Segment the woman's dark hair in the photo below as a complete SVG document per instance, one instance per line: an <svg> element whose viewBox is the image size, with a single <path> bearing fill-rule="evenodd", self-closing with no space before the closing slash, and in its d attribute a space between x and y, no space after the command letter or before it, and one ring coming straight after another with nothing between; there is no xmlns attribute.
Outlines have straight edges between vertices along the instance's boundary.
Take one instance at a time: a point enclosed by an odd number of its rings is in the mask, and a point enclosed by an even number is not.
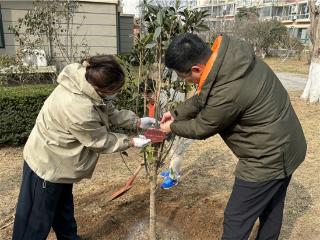
<svg viewBox="0 0 320 240"><path fill-rule="evenodd" d="M176 70L182 73L188 73L191 71L191 67L197 64L204 64L211 55L211 50L208 44L207 44L200 38L197 35L189 33L185 33L179 35L175 37L169 45L166 51L165 58L165 64L168 68Z"/></svg>
<svg viewBox="0 0 320 240"><path fill-rule="evenodd" d="M81 63L86 65L86 70L85 77L87 81L95 86L99 89L104 89L112 91L116 91L121 89L125 82L125 76L123 71L120 65L112 55L97 55L84 60Z"/></svg>

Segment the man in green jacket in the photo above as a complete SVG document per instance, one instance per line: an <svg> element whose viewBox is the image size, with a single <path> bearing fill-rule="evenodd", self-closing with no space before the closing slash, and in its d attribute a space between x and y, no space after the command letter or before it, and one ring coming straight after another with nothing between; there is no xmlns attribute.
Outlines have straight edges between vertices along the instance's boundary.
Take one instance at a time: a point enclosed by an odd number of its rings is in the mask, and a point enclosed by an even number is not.
<svg viewBox="0 0 320 240"><path fill-rule="evenodd" d="M167 132L171 131L179 136L196 139L204 139L219 133L227 145L239 159L235 172L235 181L231 195L224 213L224 231L221 239L247 240L257 217L260 221L257 239L277 239L281 229L285 196L292 174L304 160L307 146L303 131L286 91L272 70L261 60L256 58L252 47L244 41L226 36L219 36L215 41L211 49L196 35L187 33L177 36L170 44L166 52L165 61L166 66L176 71L178 75L186 80L198 84L198 94L184 102L174 109L164 114L160 127Z"/></svg>

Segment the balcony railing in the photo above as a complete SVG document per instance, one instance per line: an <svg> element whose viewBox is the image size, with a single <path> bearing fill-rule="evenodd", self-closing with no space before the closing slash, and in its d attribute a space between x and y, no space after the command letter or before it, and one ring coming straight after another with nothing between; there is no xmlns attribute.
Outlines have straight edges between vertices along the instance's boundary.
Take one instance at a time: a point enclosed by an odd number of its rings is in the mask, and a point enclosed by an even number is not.
<svg viewBox="0 0 320 240"><path fill-rule="evenodd" d="M295 16L293 15L289 15L291 16L283 16L280 18L284 21L288 20L286 21L288 21L292 20L291 21L295 19Z"/></svg>
<svg viewBox="0 0 320 240"><path fill-rule="evenodd" d="M305 14L300 14L296 16L298 20L299 19L309 19L309 13Z"/></svg>
<svg viewBox="0 0 320 240"><path fill-rule="evenodd" d="M299 19L300 20L308 20L309 18L309 13L307 14L291 15L287 16L283 16L282 15L281 20L285 21L287 20L291 20L291 21Z"/></svg>
<svg viewBox="0 0 320 240"><path fill-rule="evenodd" d="M262 3L263 4L269 4L276 5L286 3L286 1L284 0L263 0Z"/></svg>

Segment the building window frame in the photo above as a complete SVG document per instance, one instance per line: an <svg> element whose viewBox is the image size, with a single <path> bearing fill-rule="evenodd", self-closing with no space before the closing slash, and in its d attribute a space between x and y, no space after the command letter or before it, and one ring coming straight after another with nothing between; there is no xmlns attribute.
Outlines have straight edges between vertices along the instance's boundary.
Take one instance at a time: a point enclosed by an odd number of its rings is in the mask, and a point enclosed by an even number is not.
<svg viewBox="0 0 320 240"><path fill-rule="evenodd" d="M0 5L0 48L5 48L5 41L4 34L3 23L1 9L1 3Z"/></svg>

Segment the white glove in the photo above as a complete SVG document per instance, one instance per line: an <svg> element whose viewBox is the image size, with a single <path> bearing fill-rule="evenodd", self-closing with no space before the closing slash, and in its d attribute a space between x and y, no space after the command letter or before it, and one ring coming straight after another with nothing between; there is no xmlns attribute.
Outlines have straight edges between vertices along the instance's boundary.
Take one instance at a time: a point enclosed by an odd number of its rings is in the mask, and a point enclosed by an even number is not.
<svg viewBox="0 0 320 240"><path fill-rule="evenodd" d="M141 135L137 136L139 137L135 137L131 139L132 144L134 147L141 148L147 145L151 142L151 140L146 138L145 136Z"/></svg>
<svg viewBox="0 0 320 240"><path fill-rule="evenodd" d="M150 128L152 125L156 123L156 119L149 117L142 117L144 118L140 118L140 123L139 128L144 129Z"/></svg>

